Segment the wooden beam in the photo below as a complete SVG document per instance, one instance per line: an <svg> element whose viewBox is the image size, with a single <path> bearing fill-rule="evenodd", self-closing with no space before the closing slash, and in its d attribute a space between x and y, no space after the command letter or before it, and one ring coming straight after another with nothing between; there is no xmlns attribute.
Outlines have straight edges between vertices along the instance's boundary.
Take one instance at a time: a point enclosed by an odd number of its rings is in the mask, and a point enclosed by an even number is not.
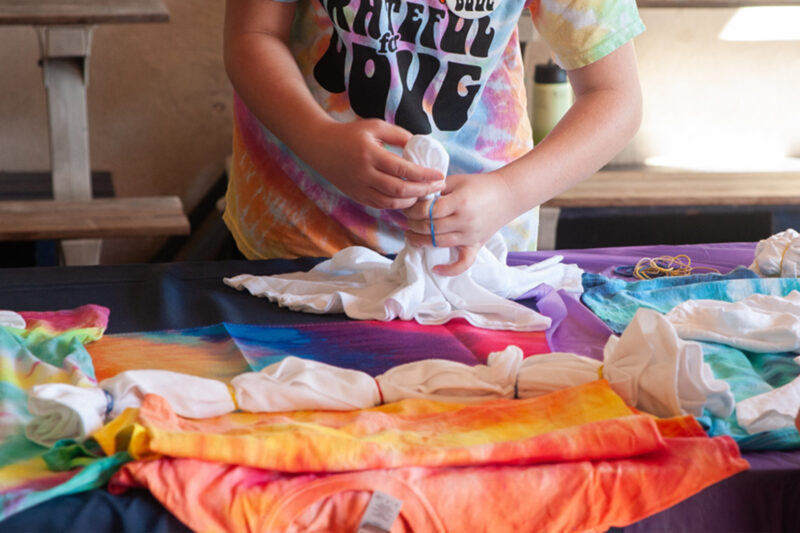
<svg viewBox="0 0 800 533"><path fill-rule="evenodd" d="M714 206L737 205L800 205L800 172L694 172L667 170L636 169L632 170L607 170L601 171L576 186L544 204L549 207L623 207L646 206Z"/></svg>
<svg viewBox="0 0 800 533"><path fill-rule="evenodd" d="M0 202L0 240L21 240L130 237L174 235L185 235L189 233L190 227L180 199L174 196L105 198L78 201L50 200L8 201Z"/></svg>
<svg viewBox="0 0 800 533"><path fill-rule="evenodd" d="M0 0L0 25L50 25L73 24L130 23L169 22L169 13L162 0Z"/></svg>

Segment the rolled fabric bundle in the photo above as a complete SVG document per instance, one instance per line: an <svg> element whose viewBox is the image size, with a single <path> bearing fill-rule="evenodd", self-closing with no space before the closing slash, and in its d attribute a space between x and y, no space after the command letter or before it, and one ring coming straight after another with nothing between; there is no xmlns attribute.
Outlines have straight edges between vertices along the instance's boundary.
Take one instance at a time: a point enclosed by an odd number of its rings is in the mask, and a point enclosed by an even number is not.
<svg viewBox="0 0 800 533"><path fill-rule="evenodd" d="M556 352L531 356L522 361L517 382L517 397L522 398L531 398L600 379L604 374L603 365L600 361L584 356L571 353Z"/></svg>
<svg viewBox="0 0 800 533"><path fill-rule="evenodd" d="M24 318L19 314L13 311L7 310L0 310L0 326L4 326L19 329L26 329L26 322Z"/></svg>
<svg viewBox="0 0 800 533"><path fill-rule="evenodd" d="M300 410L352 410L373 407L381 403L378 386L373 377L362 371L341 368L316 361L290 356L277 363L267 366L259 372L250 372L238 375L231 382L239 409L251 412L278 412Z"/></svg>
<svg viewBox="0 0 800 533"><path fill-rule="evenodd" d="M687 414L701 416L705 407L713 414L722 417L727 417L733 412L734 400L727 383L714 377L709 365L703 361L702 347L697 343L680 339L672 325L662 314L642 307L620 337L611 336L604 348L604 374L616 392L632 405L657 416L666 417Z"/></svg>
<svg viewBox="0 0 800 533"><path fill-rule="evenodd" d="M501 398L513 398L515 394L515 383L523 356L522 351L516 346L510 345L504 351L490 353L486 365L471 366L452 361L435 359L423 360L397 366L376 377L385 403L411 398L419 398L458 403L472 403Z"/></svg>
<svg viewBox="0 0 800 533"><path fill-rule="evenodd" d="M227 384L217 380L164 370L128 370L100 382L99 386L113 396L113 406L110 412L110 416L116 416L129 407L139 407L147 394L154 394L162 397L168 401L173 410L177 415L189 418L208 418L225 414L237 410Z"/></svg>
<svg viewBox="0 0 800 533"><path fill-rule="evenodd" d="M797 277L800 272L800 234L795 230L790 228L759 241L757 245L753 262L749 268L762 276L781 277Z"/></svg>
<svg viewBox="0 0 800 533"><path fill-rule="evenodd" d="M26 427L26 434L30 440L48 446L63 438L83 440L103 425L108 416L115 417L127 408L140 407L146 394L156 394L166 399L176 414L190 418L209 418L234 411L236 407L227 385L219 381L175 372L160 370L129 370L100 382L98 387L82 387L58 383L36 385L31 389L28 399L28 410L35 417Z"/></svg>
<svg viewBox="0 0 800 533"><path fill-rule="evenodd" d="M715 342L754 352L767 353L800 351L800 292L792 291L786 296L755 294L736 302L728 302L716 300L688 300L676 306L665 315L675 328L679 336L684 339Z"/></svg>
<svg viewBox="0 0 800 533"><path fill-rule="evenodd" d="M741 401L736 404L736 415L738 424L750 434L790 427L795 423L796 417L800 417L800 376L790 382L769 392L754 396Z"/></svg>
<svg viewBox="0 0 800 533"><path fill-rule="evenodd" d="M559 353L533 356L524 360L521 366L517 386L519 398L525 398L584 383L603 377L628 404L660 417L668 417L686 414L701 416L704 408L717 416L728 417L733 411L734 400L728 384L714 377L709 365L703 362L702 348L695 342L681 340L668 320L656 311L641 307L620 337L610 336L604 348L604 361L602 365L597 361L580 355Z"/></svg>
<svg viewBox="0 0 800 533"><path fill-rule="evenodd" d="M428 135L420 135L418 134L411 137L404 147L402 155L405 159L425 168L429 168L440 172L445 179L447 175L449 164L449 154L441 143L434 138ZM426 195L425 199L430 199L439 195L439 193Z"/></svg>
<svg viewBox="0 0 800 533"><path fill-rule="evenodd" d="M38 444L49 447L59 440L66 439L82 440L98 429L103 425L108 405L107 395L98 387L81 387L60 383L34 385L29 394L28 401L28 410L35 417L26 426L25 431L27 438Z"/></svg>

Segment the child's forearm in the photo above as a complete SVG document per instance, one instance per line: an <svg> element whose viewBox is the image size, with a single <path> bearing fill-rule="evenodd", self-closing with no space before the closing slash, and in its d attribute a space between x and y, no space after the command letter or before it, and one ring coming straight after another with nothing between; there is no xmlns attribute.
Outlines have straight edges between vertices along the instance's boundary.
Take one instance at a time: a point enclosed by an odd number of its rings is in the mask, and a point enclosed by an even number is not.
<svg viewBox="0 0 800 533"><path fill-rule="evenodd" d="M574 105L547 137L529 153L499 171L518 203L513 208L515 217L567 190L591 175L613 158L630 140L638 129L641 119L641 96L632 49L615 51L620 56L608 58L609 63L597 78L594 73L569 73L577 92ZM596 68L604 65L590 65Z"/></svg>
<svg viewBox="0 0 800 533"><path fill-rule="evenodd" d="M301 157L309 145L307 135L308 131L317 131L319 125L334 121L313 98L288 47L288 39L295 8L293 3L236 1L227 3L225 32L225 64L228 75L237 93L248 107L263 124ZM270 22L258 24L254 20L265 20Z"/></svg>

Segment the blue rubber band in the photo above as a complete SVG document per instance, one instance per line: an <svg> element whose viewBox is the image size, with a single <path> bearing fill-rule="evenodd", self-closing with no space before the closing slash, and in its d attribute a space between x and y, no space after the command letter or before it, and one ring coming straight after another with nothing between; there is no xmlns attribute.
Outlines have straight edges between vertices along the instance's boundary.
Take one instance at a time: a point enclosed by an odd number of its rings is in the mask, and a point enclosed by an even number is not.
<svg viewBox="0 0 800 533"><path fill-rule="evenodd" d="M114 405L114 401L113 397L109 392L104 389L101 389L104 393L106 400L106 408L104 416L105 419L110 414L113 409Z"/></svg>
<svg viewBox="0 0 800 533"><path fill-rule="evenodd" d="M431 234L432 246L437 247L435 236L434 226L433 211L435 203L438 197L434 197L430 205L429 210L430 230Z"/></svg>

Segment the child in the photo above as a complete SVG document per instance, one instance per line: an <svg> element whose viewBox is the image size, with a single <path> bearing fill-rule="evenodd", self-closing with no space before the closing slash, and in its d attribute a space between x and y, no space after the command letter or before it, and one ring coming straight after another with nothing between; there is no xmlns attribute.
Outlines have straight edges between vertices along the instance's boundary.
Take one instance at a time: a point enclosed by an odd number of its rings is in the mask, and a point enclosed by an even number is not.
<svg viewBox="0 0 800 533"><path fill-rule="evenodd" d="M644 29L633 0L227 0L225 28L225 66L236 92L233 159L224 218L243 254L249 258L328 256L347 246L364 245L385 253L396 253L405 243L431 246L434 231L436 246L459 247L458 261L437 267L440 274L455 275L470 267L480 246L500 230L511 250L535 249L539 205L586 178L610 160L631 138L640 124L641 98L632 38ZM575 104L551 133L533 151L516 25L525 7L530 8L537 29L567 72L575 94ZM399 154L406 141L414 134L431 134L444 145L452 158L446 183L438 173L403 160ZM434 205L418 198L441 191Z"/></svg>

